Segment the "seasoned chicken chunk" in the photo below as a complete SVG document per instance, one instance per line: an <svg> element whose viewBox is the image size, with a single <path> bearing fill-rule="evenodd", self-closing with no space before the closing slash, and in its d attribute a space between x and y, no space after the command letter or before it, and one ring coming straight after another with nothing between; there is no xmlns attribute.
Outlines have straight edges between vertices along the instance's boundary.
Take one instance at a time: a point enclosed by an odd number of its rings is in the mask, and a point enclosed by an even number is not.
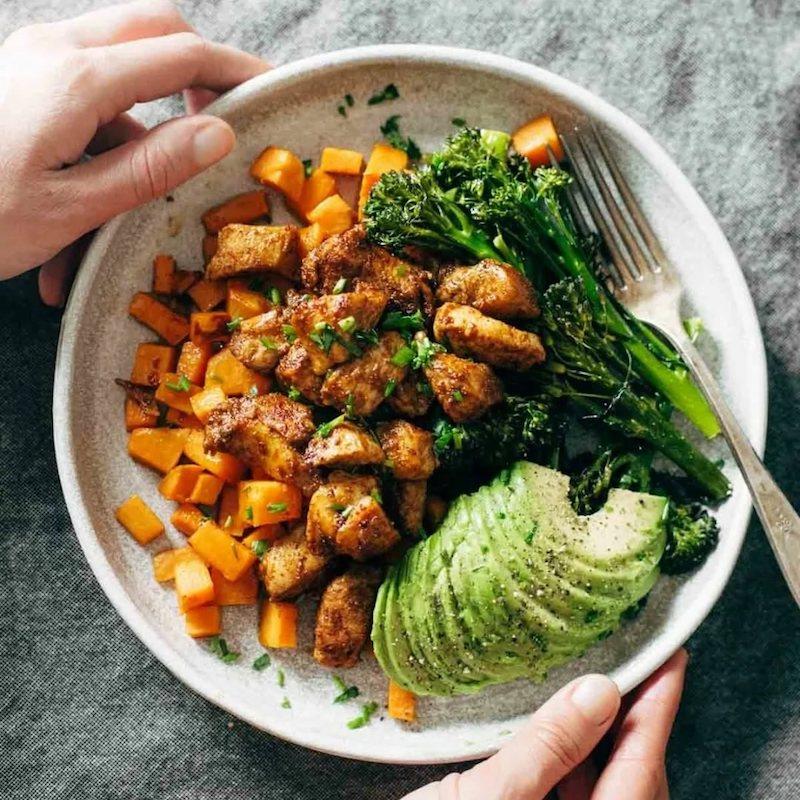
<svg viewBox="0 0 800 800"><path fill-rule="evenodd" d="M480 417L491 407L501 401L503 396L502 384L488 365L479 363L448 353L439 353L434 356L424 368L425 374L437 399L448 416L455 422L463 422Z"/></svg>
<svg viewBox="0 0 800 800"><path fill-rule="evenodd" d="M206 267L206 278L213 280L257 272L271 272L295 281L299 276L298 228L294 225L272 226L237 224L228 224L219 232L216 252Z"/></svg>
<svg viewBox="0 0 800 800"><path fill-rule="evenodd" d="M411 417L417 417L425 415L433 401L433 395L429 385L420 376L413 372L409 372L403 381L394 388L387 401L392 410L401 415Z"/></svg>
<svg viewBox="0 0 800 800"><path fill-rule="evenodd" d="M345 573L333 579L324 590L317 613L314 650L313 655L316 661L324 666L336 668L352 667L356 664L371 630L372 614L378 587L381 580L381 572L378 568L366 566L353 566Z"/></svg>
<svg viewBox="0 0 800 800"><path fill-rule="evenodd" d="M338 294L328 294L298 302L291 309L291 322L299 340L309 354L314 372L319 375L323 374L334 365L345 362L361 349L354 340L355 332L373 329L381 316L388 300L387 294L379 289L366 287L357 291Z"/></svg>
<svg viewBox="0 0 800 800"><path fill-rule="evenodd" d="M205 448L211 453L221 451L235 455L252 468L260 469L271 478L297 485L306 496L312 494L321 481L317 470L304 462L296 447L306 443L315 429L309 408L280 394L271 394L256 398L244 397L229 398L226 403L213 410L206 425Z"/></svg>
<svg viewBox="0 0 800 800"><path fill-rule="evenodd" d="M381 288L388 293L392 305L407 313L411 313L421 308L426 315L432 315L434 306L434 298L431 286L432 275L415 264L397 257L382 247L372 246L370 257L362 270L357 282L357 286L372 285Z"/></svg>
<svg viewBox="0 0 800 800"><path fill-rule="evenodd" d="M381 334L378 345L372 347L360 357L331 371L324 380L321 391L322 403L342 409L348 406L348 400L354 414L366 416L372 413L384 399L387 391L387 385L392 380L397 387L403 380L408 370L406 365L400 366L392 361L398 351L406 346L402 336L394 331Z"/></svg>
<svg viewBox="0 0 800 800"><path fill-rule="evenodd" d="M427 482L423 480L402 480L396 482L393 493L394 509L402 531L417 536L424 528L424 516L426 500Z"/></svg>
<svg viewBox="0 0 800 800"><path fill-rule="evenodd" d="M290 348L284 330L286 319L284 308L278 308L242 321L232 336L229 345L232 354L247 367L260 371L268 371L273 369Z"/></svg>
<svg viewBox="0 0 800 800"><path fill-rule="evenodd" d="M437 465L436 457L433 448L433 438L431 433L404 420L392 420L394 421L378 424L377 434L386 459L387 465L398 480L425 480L432 474Z"/></svg>
<svg viewBox="0 0 800 800"><path fill-rule="evenodd" d="M494 319L469 306L452 303L446 303L437 310L434 322L434 336L441 342L446 342L454 353L471 357L496 367L524 371L545 360L546 354L540 339L535 333L521 330L499 320Z"/></svg>
<svg viewBox="0 0 800 800"><path fill-rule="evenodd" d="M275 372L276 376L283 386L293 388L309 400L317 404L321 404L321 396L320 392L324 378L314 372L311 358L305 348L298 342L294 342L290 347L287 353L280 359Z"/></svg>
<svg viewBox="0 0 800 800"><path fill-rule="evenodd" d="M537 303L534 289L530 282L521 272L510 265L488 259L471 266L451 266L440 269L436 275L439 283L436 293L437 300L441 303L452 302L471 306L489 316L502 319L539 317L540 312Z"/></svg>
<svg viewBox="0 0 800 800"><path fill-rule="evenodd" d="M398 532L386 514L380 502L373 496L366 496L356 501L350 508L349 512L337 530L335 547L337 553L349 556L358 561L366 561L390 550L401 540Z"/></svg>
<svg viewBox="0 0 800 800"><path fill-rule="evenodd" d="M369 259L371 246L366 242L364 227L359 225L328 238L315 248L303 259L301 267L301 282L306 290L328 295L341 278L349 280L358 276Z"/></svg>
<svg viewBox="0 0 800 800"><path fill-rule="evenodd" d="M307 462L316 467L345 467L383 464L384 456L379 444L370 432L364 428L346 420L334 428L326 437L316 436L311 439L306 449L304 457Z"/></svg>
<svg viewBox="0 0 800 800"><path fill-rule="evenodd" d="M378 480L372 475L353 475L338 470L331 473L328 483L318 488L309 501L307 520L306 535L311 551L319 554L334 553L336 549L336 535L349 510L355 502L378 491Z"/></svg>
<svg viewBox="0 0 800 800"><path fill-rule="evenodd" d="M267 595L272 600L286 600L294 598L311 588L324 576L330 560L329 556L313 554L307 545L304 527L302 523L293 528L289 534L275 541L265 553L260 564L260 571Z"/></svg>

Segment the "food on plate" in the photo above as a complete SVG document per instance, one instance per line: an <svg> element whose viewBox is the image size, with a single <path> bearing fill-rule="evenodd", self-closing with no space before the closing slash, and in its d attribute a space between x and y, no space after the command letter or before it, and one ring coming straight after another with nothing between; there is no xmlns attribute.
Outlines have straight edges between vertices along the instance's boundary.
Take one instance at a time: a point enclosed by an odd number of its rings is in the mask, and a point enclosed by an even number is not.
<svg viewBox="0 0 800 800"><path fill-rule="evenodd" d="M314 642L300 642L321 666L346 670L365 658L369 639L388 679L389 716L408 722L417 718L416 696L467 693L521 677L535 680L609 635L642 606L660 572L678 573L700 565L716 543L719 528L703 503L723 500L731 489L719 466L703 455L671 418L679 412L707 437L717 433L715 418L670 346L614 302L595 270L594 251L575 226L564 197L571 177L548 163L564 154L551 118L532 119L513 134L462 127L422 163L414 141L400 135L395 116L381 128L390 143L377 143L367 158L354 147L325 147L317 167L286 148L267 146L249 169L259 188L230 197L203 214L203 273L183 270L168 253L154 258L152 292L138 292L129 313L161 338L137 345L129 380L116 381L124 390L128 451L135 461L158 472L159 495L176 504L169 522L187 541L154 554L155 580L173 584L189 637L219 637L228 606L261 605L255 636L264 648L295 648L298 643L298 599L317 598ZM164 524L137 494L117 509L118 520L143 546L164 534ZM297 222L276 224L271 215L280 201ZM238 658L221 639L210 640L226 664ZM657 458L673 464L683 475L662 471Z"/></svg>

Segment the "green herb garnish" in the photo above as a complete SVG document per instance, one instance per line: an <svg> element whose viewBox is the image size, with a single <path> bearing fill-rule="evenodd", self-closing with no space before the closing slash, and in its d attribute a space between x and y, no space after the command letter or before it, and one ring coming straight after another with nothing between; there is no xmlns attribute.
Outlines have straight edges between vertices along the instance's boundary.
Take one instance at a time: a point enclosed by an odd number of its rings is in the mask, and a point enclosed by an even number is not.
<svg viewBox="0 0 800 800"><path fill-rule="evenodd" d="M347 284L347 279L344 277L340 277L333 286L332 290L332 294L336 295L340 294L345 291Z"/></svg>
<svg viewBox="0 0 800 800"><path fill-rule="evenodd" d="M302 395L300 391L296 387L290 386L287 391L287 396L292 400L296 401L300 399Z"/></svg>
<svg viewBox="0 0 800 800"><path fill-rule="evenodd" d="M338 693L332 703L343 703L358 696L360 692L358 688L355 685L347 686L343 680L335 674L332 679L338 691Z"/></svg>
<svg viewBox="0 0 800 800"><path fill-rule="evenodd" d="M271 503L266 506L266 510L270 513L280 513L286 510L288 506L286 502L274 502L276 503Z"/></svg>
<svg viewBox="0 0 800 800"><path fill-rule="evenodd" d="M452 124L457 127L466 127L466 120L460 117L455 117L450 120Z"/></svg>
<svg viewBox="0 0 800 800"><path fill-rule="evenodd" d="M240 654L229 650L226 639L216 636L208 640L209 650L223 662L229 664L238 660Z"/></svg>
<svg viewBox="0 0 800 800"><path fill-rule="evenodd" d="M179 374L176 382L164 382L167 388L174 392L188 392L191 387L191 383L183 373Z"/></svg>
<svg viewBox="0 0 800 800"><path fill-rule="evenodd" d="M271 303L275 306L280 306L282 303L280 292L278 288L274 286L271 286L268 292L268 297Z"/></svg>
<svg viewBox="0 0 800 800"><path fill-rule="evenodd" d="M369 723L371 718L377 710L378 706L376 702L371 702L362 706L362 711L360 715L352 719L347 724L348 729L355 729L363 727Z"/></svg>
<svg viewBox="0 0 800 800"><path fill-rule="evenodd" d="M367 101L367 105L374 105L399 98L399 91L394 83L389 83L384 88L384 89L372 95Z"/></svg>
<svg viewBox="0 0 800 800"><path fill-rule="evenodd" d="M292 707L290 701L288 697L284 697L281 703L281 707L285 709L289 709Z"/></svg>
<svg viewBox="0 0 800 800"><path fill-rule="evenodd" d="M283 670L279 668L276 673L276 681L278 686L282 688L285 684L285 674Z"/></svg>
<svg viewBox="0 0 800 800"><path fill-rule="evenodd" d="M343 117L347 117L347 113L346 109L344 105L339 105L337 108L337 112Z"/></svg>
<svg viewBox="0 0 800 800"><path fill-rule="evenodd" d="M346 414L342 414L318 426L315 435L321 438L327 438L335 428L345 422L346 418Z"/></svg>
<svg viewBox="0 0 800 800"><path fill-rule="evenodd" d="M325 353L328 354L332 346L337 339L336 333L330 325L326 322L317 322L314 327L313 332L309 334L308 338Z"/></svg>
<svg viewBox="0 0 800 800"><path fill-rule="evenodd" d="M252 663L252 668L257 671L262 671L267 668L271 665L271 658L269 654L265 652L254 660Z"/></svg>
<svg viewBox="0 0 800 800"><path fill-rule="evenodd" d="M236 316L226 323L227 330L231 332L237 330L240 326L243 320L242 316Z"/></svg>
<svg viewBox="0 0 800 800"><path fill-rule="evenodd" d="M294 342L297 338L297 334L295 328L290 324L284 324L281 329L284 336L290 344Z"/></svg>
<svg viewBox="0 0 800 800"><path fill-rule="evenodd" d="M456 402L462 402L464 398L463 393L457 389L452 391L451 395L453 400Z"/></svg>
<svg viewBox="0 0 800 800"><path fill-rule="evenodd" d="M347 93L344 97L345 102L348 107L352 107L354 104L354 99L352 95L353 94Z"/></svg>
<svg viewBox="0 0 800 800"><path fill-rule="evenodd" d="M425 323L423 315L419 309L410 315L397 311L389 311L381 324L381 328L386 331L415 332L424 329Z"/></svg>
<svg viewBox="0 0 800 800"><path fill-rule="evenodd" d="M267 337L260 337L259 341L263 347L269 350L277 350L278 346L276 342L272 339Z"/></svg>
<svg viewBox="0 0 800 800"><path fill-rule="evenodd" d="M312 159L305 159L301 162L303 163L305 177L309 177L312 173L313 169L313 164Z"/></svg>
<svg viewBox="0 0 800 800"><path fill-rule="evenodd" d="M265 554L269 549L269 543L265 540L256 540L251 543L251 548L252 552L256 555L259 560L262 559Z"/></svg>
<svg viewBox="0 0 800 800"><path fill-rule="evenodd" d="M385 385L383 394L384 398L388 398L394 393L397 383L395 379L390 378Z"/></svg>
<svg viewBox="0 0 800 800"><path fill-rule="evenodd" d="M417 160L421 158L421 151L415 142L409 137L405 137L400 133L398 121L401 115L393 115L386 120L380 127L380 131L390 145L398 149L405 151L411 160Z"/></svg>
<svg viewBox="0 0 800 800"><path fill-rule="evenodd" d="M246 519L251 520L254 518L253 510L252 506L248 506L245 510L245 515Z"/></svg>
<svg viewBox="0 0 800 800"><path fill-rule="evenodd" d="M414 351L409 345L404 345L397 350L390 360L393 365L400 367L406 366L412 362L415 356Z"/></svg>
<svg viewBox="0 0 800 800"><path fill-rule="evenodd" d="M349 316L339 321L338 325L341 330L346 333L351 333L356 327L356 321L354 316Z"/></svg>

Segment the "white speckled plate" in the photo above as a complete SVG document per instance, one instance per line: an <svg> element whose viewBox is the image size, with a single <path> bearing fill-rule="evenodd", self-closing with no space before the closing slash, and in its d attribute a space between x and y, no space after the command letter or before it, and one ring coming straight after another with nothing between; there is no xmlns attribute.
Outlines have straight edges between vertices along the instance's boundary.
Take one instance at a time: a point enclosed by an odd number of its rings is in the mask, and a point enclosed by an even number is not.
<svg viewBox="0 0 800 800"><path fill-rule="evenodd" d="M151 554L184 540L174 529L145 549L136 545L114 520L114 507L136 491L166 520L171 506L156 493L157 475L127 458L121 396L112 379L129 374L136 343L154 338L126 314L131 295L150 286L152 257L159 251L173 252L183 268L200 268L201 211L250 185L246 166L266 144L286 145L305 158L317 158L324 144L368 150L379 136L378 125L390 114L402 114L401 127L425 148L434 148L452 129L451 118L463 117L471 124L509 130L532 116L548 111L562 127L589 116L606 129L639 197L683 277L693 310L702 316L710 334L703 343L755 447L763 448L766 422L766 376L763 346L753 306L735 258L709 211L667 154L631 119L587 91L542 69L495 55L433 46L379 46L325 54L283 66L234 90L211 107L238 131L238 147L225 161L174 192L174 202L158 201L110 222L95 238L72 292L63 322L54 387L55 446L62 486L77 535L101 586L134 632L177 677L217 705L256 726L288 740L326 752L375 761L410 763L457 761L493 752L541 701L572 676L591 670L607 672L627 692L655 669L697 628L721 593L739 553L751 509L741 478L733 474L734 494L719 512L723 532L720 545L701 570L682 580L661 579L644 613L632 624L538 686L520 682L467 698L421 700L418 723L407 726L378 715L368 727L351 731L344 724L358 712L358 704L333 705L334 688L329 674L310 659L314 608L303 603L300 648L295 652L275 652L273 669L258 673L249 667L258 652L255 608L224 609L224 630L231 647L243 653L240 663L227 667L184 633L171 588L157 584L151 574ZM363 700L385 701L385 679L369 657L346 677L361 688ZM366 97L389 82L397 83L402 97L391 103L367 107ZM345 92L357 99L346 119L336 112ZM286 671L286 687L276 686L275 666ZM285 696L291 700L291 709L280 707Z"/></svg>

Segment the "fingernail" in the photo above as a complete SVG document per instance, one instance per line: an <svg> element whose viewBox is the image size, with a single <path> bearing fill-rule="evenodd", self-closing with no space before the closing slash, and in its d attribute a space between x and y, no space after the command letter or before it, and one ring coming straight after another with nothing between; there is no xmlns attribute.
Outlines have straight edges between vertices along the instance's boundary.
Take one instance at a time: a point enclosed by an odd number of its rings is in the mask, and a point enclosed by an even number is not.
<svg viewBox="0 0 800 800"><path fill-rule="evenodd" d="M230 152L234 143L234 135L230 128L220 121L208 123L195 132L193 142L195 160L198 166L203 167L209 166L218 161Z"/></svg>
<svg viewBox="0 0 800 800"><path fill-rule="evenodd" d="M573 690L571 697L572 701L584 716L599 725L607 721L617 710L619 703L619 693L615 684L609 679L601 675L590 675L581 679Z"/></svg>

